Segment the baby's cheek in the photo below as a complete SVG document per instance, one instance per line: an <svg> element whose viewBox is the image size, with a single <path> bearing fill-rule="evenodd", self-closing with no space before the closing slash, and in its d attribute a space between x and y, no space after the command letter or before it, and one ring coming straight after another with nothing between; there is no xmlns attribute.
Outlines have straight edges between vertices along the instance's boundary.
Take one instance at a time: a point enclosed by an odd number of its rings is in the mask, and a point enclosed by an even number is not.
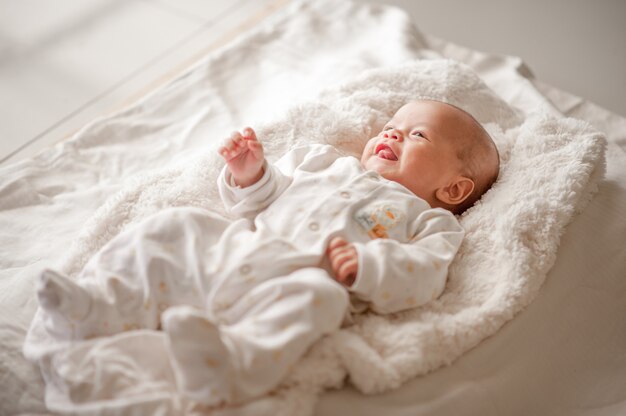
<svg viewBox="0 0 626 416"><path fill-rule="evenodd" d="M373 152L373 151L377 137L374 137L367 142L364 148L362 155L363 156L362 159L374 153Z"/></svg>

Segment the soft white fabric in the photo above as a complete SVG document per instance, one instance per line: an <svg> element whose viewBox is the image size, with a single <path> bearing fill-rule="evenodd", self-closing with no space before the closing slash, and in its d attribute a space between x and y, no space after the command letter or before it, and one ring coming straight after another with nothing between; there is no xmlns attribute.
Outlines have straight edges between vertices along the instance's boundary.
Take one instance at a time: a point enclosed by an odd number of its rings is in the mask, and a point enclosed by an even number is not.
<svg viewBox="0 0 626 416"><path fill-rule="evenodd" d="M486 87L470 69L451 61L429 60L367 72L341 87L322 93L316 102L296 107L283 119L260 128L259 135L266 143L282 144L285 131L293 130L298 140L333 144L347 151L358 150L400 106L416 97L427 97L449 102L470 112L492 132L501 153L502 165L499 180L478 205L467 211L462 220L467 235L451 268L445 292L441 298L419 309L400 313L390 320L376 315L365 315L352 326L322 339L288 375L280 396L271 398L277 412L287 411L289 400L300 401L325 387L333 386L347 374L352 384L365 393L374 393L397 387L409 379L449 363L499 328L535 296L555 258L560 235L578 207L588 199L592 173L602 172L603 137L584 122L554 117L538 112L524 119ZM143 181L131 184L98 212L61 269L71 274L75 273L95 248L93 242L103 238L103 229L111 236L131 221L137 221L159 208L143 201L157 201L163 206L187 204L210 208L215 194L205 179L220 165L214 152L191 159L191 163L147 176ZM36 315L25 345L25 352L32 359L39 359L50 389L61 384L71 392L74 386L55 364L53 342L43 332ZM84 360L70 360L72 348L63 348L63 369L83 374ZM103 391L91 390L92 398L125 396L108 388ZM245 406L250 411L256 411L254 401ZM152 366L168 362L161 356ZM187 175L187 181L177 183L176 178ZM109 385L105 379L98 380L98 385ZM307 134L297 134L305 125ZM300 412L309 413L312 409L302 408ZM93 340L99 350L101 341ZM271 158L277 154L268 150Z"/></svg>
<svg viewBox="0 0 626 416"><path fill-rule="evenodd" d="M339 84L367 68L392 66L414 58L448 56L471 64L501 97L527 114L537 108L584 118L610 134L606 181L600 183L600 193L567 229L552 275L528 310L450 366L412 382L393 394L357 398L349 389L325 397L318 409L321 414L344 414L348 410L370 415L411 408L410 414L542 414L568 408L570 414L616 414L625 400L620 388L626 366L620 356L625 344L623 334L610 324L623 309L623 237L626 224L625 159L626 121L578 98L525 78L519 59L485 55L417 34L407 15L394 9L319 2L298 5L199 64L183 77L129 109L89 125L68 142L27 161L3 168L0 175L2 294L0 313L2 318L1 403L3 413L42 411L42 384L36 370L20 357L20 346L36 305L32 288L33 276L43 266L56 262L89 216L127 180L142 181L132 175L176 164L209 142L208 131L230 131L232 127L277 117L296 101L315 97L319 85ZM173 412L181 406L164 392L173 379L166 369L148 365L164 353L160 334L145 332L141 338L129 333L102 343L97 357L88 343L71 352L96 361L104 377L120 382L110 387L127 396L85 406L97 409L125 407L140 397L142 413ZM95 224L86 230L101 237L90 248L99 247L116 233L121 224ZM157 210L163 204L131 187L116 197L120 210L135 208L125 206L125 199L138 196ZM313 394L284 396L286 409L310 409ZM49 390L47 399L61 408L67 404L66 397ZM134 361L113 354L119 344L132 354ZM255 403L256 412L271 408L273 400ZM128 371L109 375L116 360ZM156 393L143 396L133 388L138 384L144 392L150 385ZM89 400L89 385L83 384L81 398ZM341 384L343 371L335 371L335 385ZM184 175L177 180L182 183L193 178ZM153 347L147 352L144 347L147 339ZM278 146L281 151L293 143ZM382 56L380 50L393 52ZM66 375L74 374L69 366Z"/></svg>

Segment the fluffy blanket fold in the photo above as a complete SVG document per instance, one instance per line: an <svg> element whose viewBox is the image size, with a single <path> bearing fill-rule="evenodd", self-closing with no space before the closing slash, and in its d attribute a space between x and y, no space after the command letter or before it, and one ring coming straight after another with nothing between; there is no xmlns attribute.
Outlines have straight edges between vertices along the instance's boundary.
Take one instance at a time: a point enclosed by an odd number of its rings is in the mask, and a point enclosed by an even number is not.
<svg viewBox="0 0 626 416"><path fill-rule="evenodd" d="M256 129L272 161L297 144L326 142L352 154L358 154L365 143L401 105L418 97L437 99L459 106L474 115L492 135L500 151L502 167L498 181L479 203L462 216L461 223L468 233L451 269L444 295L425 307L389 316L362 315L355 324L321 340L305 356L275 393L238 407L219 409L215 414L310 414L320 390L342 386L346 378L363 393L375 393L391 389L414 377L425 374L451 362L495 332L533 300L555 260L560 237L573 215L589 198L596 180L603 174L604 138L584 122L552 116L541 111L526 117L494 94L468 67L449 60L421 60L397 67L371 70L341 86L322 92L316 101L295 106L284 117ZM149 331L128 332L106 339L96 339L72 345L55 345L43 330L38 312L31 326L24 349L28 358L39 363L47 385L47 400L58 411L137 412L148 413L157 407L179 413L205 410L177 395L160 333ZM63 271L73 277L99 248L125 228L168 206L197 206L223 214L215 183L222 164L215 151L223 132L214 132L205 153L184 159L172 167L136 177L97 211L64 261ZM121 378L115 364L123 364L127 370Z"/></svg>

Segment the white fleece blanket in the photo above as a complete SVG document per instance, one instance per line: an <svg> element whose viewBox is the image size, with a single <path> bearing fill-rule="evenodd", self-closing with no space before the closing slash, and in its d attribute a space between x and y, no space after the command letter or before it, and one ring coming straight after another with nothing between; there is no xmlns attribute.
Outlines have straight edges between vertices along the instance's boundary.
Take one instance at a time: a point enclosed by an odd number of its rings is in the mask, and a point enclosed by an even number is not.
<svg viewBox="0 0 626 416"><path fill-rule="evenodd" d="M356 324L320 340L299 363L276 392L236 408L222 408L215 414L311 414L317 395L324 389L342 386L346 379L364 393L374 393L392 389L410 379L445 366L495 332L533 300L555 260L559 239L566 225L591 196L593 186L602 173L605 139L585 122L553 116L541 110L527 116L509 106L493 92L467 67L449 60L417 60L405 65L368 71L348 83L321 93L315 101L294 106L283 116L257 129L271 161L295 145L306 143L329 143L351 154L358 154L365 143L402 104L420 96L445 101L470 111L492 134L501 154L502 168L498 181L482 200L464 214L460 221L468 233L450 270L449 278L443 297L422 308L389 316L365 315L358 317ZM24 349L26 355L39 363L47 383L47 402L57 411L139 412L147 414L159 409L169 413L206 411L176 394L161 333L144 330L68 345L56 345L44 332L38 313L32 324ZM216 131L205 152L179 159L173 166L136 177L97 211L64 261L62 270L74 277L91 255L126 227L166 207L192 205L223 213L214 182L222 165L215 150L225 132Z"/></svg>

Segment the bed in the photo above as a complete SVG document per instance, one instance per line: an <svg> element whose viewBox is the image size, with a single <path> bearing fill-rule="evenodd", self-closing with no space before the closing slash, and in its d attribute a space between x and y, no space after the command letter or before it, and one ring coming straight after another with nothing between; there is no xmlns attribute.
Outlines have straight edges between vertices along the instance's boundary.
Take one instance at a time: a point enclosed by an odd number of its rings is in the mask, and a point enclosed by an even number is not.
<svg viewBox="0 0 626 416"><path fill-rule="evenodd" d="M406 382L397 389L369 396L350 386L322 393L313 414L416 415L442 414L473 415L527 414L612 415L626 411L626 331L622 318L625 305L626 237L626 120L583 99L558 90L533 78L520 58L488 55L419 33L406 14L398 9L367 5L296 2L219 50L215 51L177 78L126 109L91 122L71 139L30 159L0 169L1 290L0 311L0 414L45 413L44 385L37 367L24 359L21 348L37 307L34 291L34 275L42 266L60 265L67 250L96 211L131 181L185 161L191 155L203 150L212 131L231 131L233 126L254 125L280 117L295 104L316 98L320 89L340 86L367 69L391 67L406 60L447 58L468 64L506 103L529 112L538 102L550 102L553 112L587 121L607 136L605 174L594 197L564 230L554 265L532 303L496 332L446 367ZM393 58L381 57L379 49L393 50Z"/></svg>

